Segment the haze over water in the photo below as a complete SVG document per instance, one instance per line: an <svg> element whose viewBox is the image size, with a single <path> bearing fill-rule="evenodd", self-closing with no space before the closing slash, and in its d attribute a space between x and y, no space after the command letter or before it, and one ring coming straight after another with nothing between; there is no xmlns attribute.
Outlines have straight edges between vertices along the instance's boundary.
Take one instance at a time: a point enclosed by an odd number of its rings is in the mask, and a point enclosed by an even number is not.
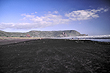
<svg viewBox="0 0 110 73"><path fill-rule="evenodd" d="M110 42L110 35L100 35L98 36L80 36L68 37L56 37L53 39L64 39L77 40L89 40L102 42Z"/></svg>

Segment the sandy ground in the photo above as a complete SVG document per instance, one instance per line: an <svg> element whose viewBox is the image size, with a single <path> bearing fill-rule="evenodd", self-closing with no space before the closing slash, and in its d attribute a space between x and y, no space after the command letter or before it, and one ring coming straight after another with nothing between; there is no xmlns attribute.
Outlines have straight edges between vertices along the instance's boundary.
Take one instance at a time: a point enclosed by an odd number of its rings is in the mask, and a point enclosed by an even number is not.
<svg viewBox="0 0 110 73"><path fill-rule="evenodd" d="M0 45L4 45L8 44L21 42L26 41L38 39L42 39L39 37L0 37Z"/></svg>
<svg viewBox="0 0 110 73"><path fill-rule="evenodd" d="M0 40L0 45L4 45L14 43L19 43L20 42L32 40L33 39L13 39L9 40L5 39L4 40Z"/></svg>
<svg viewBox="0 0 110 73"><path fill-rule="evenodd" d="M109 71L110 65L110 43L99 42L83 40L84 41L78 40L74 40L50 39L39 39L37 40L32 40L15 43L6 44L2 45L0 45L0 71L3 73L110 73L110 69ZM11 41L6 41L7 43ZM17 41L19 41L18 39Z"/></svg>

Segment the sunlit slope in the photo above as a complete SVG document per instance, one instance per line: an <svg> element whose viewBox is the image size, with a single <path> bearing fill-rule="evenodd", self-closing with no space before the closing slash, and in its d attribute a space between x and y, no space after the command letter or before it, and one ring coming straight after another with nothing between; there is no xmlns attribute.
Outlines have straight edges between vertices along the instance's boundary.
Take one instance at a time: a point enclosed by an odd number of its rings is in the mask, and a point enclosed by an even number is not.
<svg viewBox="0 0 110 73"><path fill-rule="evenodd" d="M65 30L63 31L30 31L25 33L15 32L8 32L0 31L0 36L13 37L26 37L28 35L32 37L66 37L77 36L81 36L86 34L81 34L77 31L73 30Z"/></svg>

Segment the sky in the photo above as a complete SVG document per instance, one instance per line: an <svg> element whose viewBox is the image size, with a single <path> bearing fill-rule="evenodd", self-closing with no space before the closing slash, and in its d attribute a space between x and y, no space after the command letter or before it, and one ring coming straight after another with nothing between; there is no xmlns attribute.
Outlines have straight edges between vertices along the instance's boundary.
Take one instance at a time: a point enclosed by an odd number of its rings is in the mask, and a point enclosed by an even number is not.
<svg viewBox="0 0 110 73"><path fill-rule="evenodd" d="M81 34L96 35L110 35L110 1L108 0L0 0L0 30L8 32L27 32L32 30L49 31L67 30L75 30L81 33Z"/></svg>

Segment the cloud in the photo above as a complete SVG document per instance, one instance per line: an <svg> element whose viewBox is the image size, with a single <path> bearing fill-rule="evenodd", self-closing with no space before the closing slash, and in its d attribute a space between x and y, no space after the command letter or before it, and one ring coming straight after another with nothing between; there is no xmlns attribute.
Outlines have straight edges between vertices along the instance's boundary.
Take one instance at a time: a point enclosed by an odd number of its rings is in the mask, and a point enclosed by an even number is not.
<svg viewBox="0 0 110 73"><path fill-rule="evenodd" d="M68 17L70 18L68 19L75 20L86 20L94 18L98 18L99 17L98 12L104 11L102 12L105 12L109 10L107 9L101 8L99 9L95 9L81 10L73 11L69 13L66 13L65 16Z"/></svg>
<svg viewBox="0 0 110 73"><path fill-rule="evenodd" d="M35 13L37 13L36 11Z"/></svg>
<svg viewBox="0 0 110 73"><path fill-rule="evenodd" d="M25 14L21 14L21 16L25 16L27 18L31 18L35 17L35 15L31 15L27 14L29 15Z"/></svg>
<svg viewBox="0 0 110 73"><path fill-rule="evenodd" d="M31 23L25 23L27 22L23 23L1 23L0 26L1 24L0 29L10 28L21 29L29 29L38 28L42 28L55 25L60 24L67 24L69 21L69 19L65 19L60 15L49 13L50 14L46 14L43 16L39 16L31 14L30 15L28 14L21 14L22 17L23 15L23 19L20 20L29 20L27 21Z"/></svg>
<svg viewBox="0 0 110 73"><path fill-rule="evenodd" d="M58 11L54 11L53 13L58 14Z"/></svg>
<svg viewBox="0 0 110 73"><path fill-rule="evenodd" d="M94 18L98 18L99 17L98 13L101 12L107 12L108 10L109 9L100 8L98 9L94 9L80 10L69 12L71 13L66 13L65 16L59 15L58 12L59 11L49 12L48 13L41 16L34 15L36 14L34 13L38 13L36 12L29 14L21 14L22 17L23 15L23 19L20 19L25 22L23 23L0 23L0 29L5 29L9 28L18 29L29 29L38 28L42 28L55 25L63 24L67 24L73 21L80 20L86 20Z"/></svg>
<svg viewBox="0 0 110 73"><path fill-rule="evenodd" d="M27 20L31 18L34 18L35 16L36 15L32 15L35 13L31 13L31 15L27 14L21 14L21 16L24 16L23 19L19 19L22 20Z"/></svg>
<svg viewBox="0 0 110 73"><path fill-rule="evenodd" d="M24 15L25 17L23 18L25 18L36 24L38 23L44 26L53 25L61 24L65 23L65 24L69 22L69 19L65 19L60 15L54 14L48 13L50 14L45 14L44 16L40 16L30 15ZM55 12L56 12L56 11L55 10Z"/></svg>
<svg viewBox="0 0 110 73"><path fill-rule="evenodd" d="M104 9L104 12L106 12L110 9Z"/></svg>

